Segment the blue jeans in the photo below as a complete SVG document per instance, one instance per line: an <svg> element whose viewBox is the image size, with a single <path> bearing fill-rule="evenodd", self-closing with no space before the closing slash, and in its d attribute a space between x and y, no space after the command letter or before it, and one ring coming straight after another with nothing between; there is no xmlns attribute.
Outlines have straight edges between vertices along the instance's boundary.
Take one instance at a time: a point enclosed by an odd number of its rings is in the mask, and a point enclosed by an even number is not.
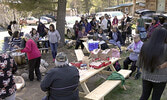
<svg viewBox="0 0 167 100"><path fill-rule="evenodd" d="M57 50L58 44L57 42L55 43L50 43L50 46L52 51L52 55L53 59L55 59L57 54Z"/></svg>
<svg viewBox="0 0 167 100"><path fill-rule="evenodd" d="M144 32L147 30L143 27L138 26L137 28L140 34L141 31Z"/></svg>

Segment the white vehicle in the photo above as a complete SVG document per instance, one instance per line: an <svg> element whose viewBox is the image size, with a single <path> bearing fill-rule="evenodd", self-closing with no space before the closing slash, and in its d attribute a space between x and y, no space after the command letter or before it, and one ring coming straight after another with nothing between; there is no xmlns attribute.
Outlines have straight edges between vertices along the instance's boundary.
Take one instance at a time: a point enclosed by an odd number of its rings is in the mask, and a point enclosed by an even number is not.
<svg viewBox="0 0 167 100"><path fill-rule="evenodd" d="M74 25L76 20L78 20L78 23L81 19L82 18L75 16L66 16L65 19L66 20L65 33L69 39L70 38L71 38L75 36L73 28Z"/></svg>
<svg viewBox="0 0 167 100"><path fill-rule="evenodd" d="M111 17L110 21L111 19L111 23L116 15L119 21L119 24L121 20L124 14L125 13L123 13L120 11L112 11L110 12L100 12L96 13L96 18L98 21L100 17L105 15L106 14L110 16Z"/></svg>
<svg viewBox="0 0 167 100"><path fill-rule="evenodd" d="M52 22L53 20L50 18L45 16L41 16L40 19L41 20L46 20L48 24Z"/></svg>
<svg viewBox="0 0 167 100"><path fill-rule="evenodd" d="M34 17L30 17L26 18L26 20L27 24L31 25L32 24L38 24L39 23L39 19L38 19ZM47 22L47 20L40 19L40 22L44 24L48 23Z"/></svg>

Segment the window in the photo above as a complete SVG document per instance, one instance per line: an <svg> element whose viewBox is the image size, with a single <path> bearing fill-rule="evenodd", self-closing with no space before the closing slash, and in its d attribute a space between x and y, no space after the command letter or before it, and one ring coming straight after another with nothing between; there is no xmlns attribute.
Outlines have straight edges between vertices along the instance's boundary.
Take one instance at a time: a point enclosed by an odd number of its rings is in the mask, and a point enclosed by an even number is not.
<svg viewBox="0 0 167 100"><path fill-rule="evenodd" d="M125 7L125 12L129 12L129 11L128 7Z"/></svg>

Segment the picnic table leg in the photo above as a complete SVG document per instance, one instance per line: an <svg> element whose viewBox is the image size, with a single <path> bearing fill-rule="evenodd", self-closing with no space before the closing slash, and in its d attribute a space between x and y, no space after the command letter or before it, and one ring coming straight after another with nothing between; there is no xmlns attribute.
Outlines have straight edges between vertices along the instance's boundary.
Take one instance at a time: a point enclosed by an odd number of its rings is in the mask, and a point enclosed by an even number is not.
<svg viewBox="0 0 167 100"><path fill-rule="evenodd" d="M85 82L84 81L81 85L82 88L86 94L89 94L90 92Z"/></svg>
<svg viewBox="0 0 167 100"><path fill-rule="evenodd" d="M113 63L110 67L110 69L113 71L111 72L116 71L113 65Z"/></svg>
<svg viewBox="0 0 167 100"><path fill-rule="evenodd" d="M103 98L100 100L104 100L104 96Z"/></svg>

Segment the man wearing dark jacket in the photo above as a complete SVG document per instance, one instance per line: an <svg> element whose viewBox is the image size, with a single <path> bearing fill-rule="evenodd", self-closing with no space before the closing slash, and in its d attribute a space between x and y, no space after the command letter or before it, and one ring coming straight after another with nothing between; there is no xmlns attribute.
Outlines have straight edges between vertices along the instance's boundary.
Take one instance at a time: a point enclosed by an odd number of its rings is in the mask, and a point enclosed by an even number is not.
<svg viewBox="0 0 167 100"><path fill-rule="evenodd" d="M79 100L78 86L79 82L79 73L76 67L70 66L68 64L68 60L66 56L63 52L59 52L61 53L57 54L55 61L56 67L52 69L49 71L48 72L41 83L41 88L44 92L48 92L48 96L44 97L43 100Z"/></svg>

